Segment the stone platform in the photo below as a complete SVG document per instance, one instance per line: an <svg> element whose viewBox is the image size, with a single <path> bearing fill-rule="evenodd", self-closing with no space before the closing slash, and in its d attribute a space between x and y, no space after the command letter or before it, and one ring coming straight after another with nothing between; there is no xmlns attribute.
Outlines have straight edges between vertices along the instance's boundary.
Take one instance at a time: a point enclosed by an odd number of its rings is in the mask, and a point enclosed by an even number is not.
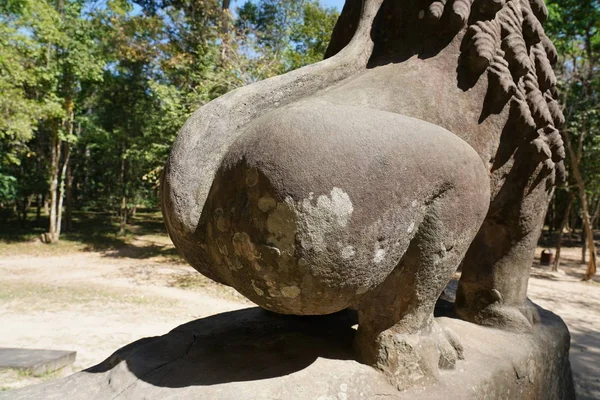
<svg viewBox="0 0 600 400"><path fill-rule="evenodd" d="M441 372L437 383L400 392L379 372L354 360L351 350L356 314L350 311L322 317L296 317L276 315L257 308L249 308L208 317L185 324L163 336L143 339L125 346L99 365L62 379L0 394L1 399L161 399L319 399L571 399L575 397L568 356L569 346L569 332L559 316L540 309L542 320L532 335L516 334L478 326L459 320L446 317L437 317L439 323L454 330L463 340L465 360L459 361L455 369Z"/></svg>
<svg viewBox="0 0 600 400"><path fill-rule="evenodd" d="M76 358L76 351L71 351L36 349L0 348L0 369L15 369L38 376L53 372L72 364Z"/></svg>

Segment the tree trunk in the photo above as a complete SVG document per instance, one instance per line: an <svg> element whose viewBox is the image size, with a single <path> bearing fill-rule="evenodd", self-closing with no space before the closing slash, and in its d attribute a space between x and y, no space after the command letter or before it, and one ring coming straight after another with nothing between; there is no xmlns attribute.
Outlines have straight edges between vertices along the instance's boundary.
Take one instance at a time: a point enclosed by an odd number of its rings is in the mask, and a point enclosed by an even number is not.
<svg viewBox="0 0 600 400"><path fill-rule="evenodd" d="M45 235L44 242L51 243L59 241L60 237L62 218L62 209L65 192L65 184L66 172L70 159L70 143L67 141L63 142L58 135L58 123L55 122L51 141L52 149L51 182L50 189L51 195L50 208L50 228L48 234ZM73 134L74 107L73 96L69 95L65 99L64 105L66 113L66 118L63 122L69 138ZM64 142L65 149L65 155L62 167L60 169L61 148ZM71 81L69 77L65 77L65 81L68 88Z"/></svg>
<svg viewBox="0 0 600 400"><path fill-rule="evenodd" d="M23 201L21 209L19 214L18 214L21 221L23 223L27 221L27 214L32 202L32 196L30 195L28 196L23 197L22 201Z"/></svg>
<svg viewBox="0 0 600 400"><path fill-rule="evenodd" d="M58 123L55 122L52 130L51 145L50 192L49 229L43 240L48 243L52 243L58 241L57 230L57 215L58 197L59 175L59 166L61 154L61 149L62 141L59 137L58 132Z"/></svg>
<svg viewBox="0 0 600 400"><path fill-rule="evenodd" d="M72 213L73 215L73 196L72 192L73 184L75 176L75 172L78 168L78 164L73 166L71 162L67 164L66 179L66 208L65 213L66 231L73 231ZM77 138L81 138L81 123L77 123L77 129L76 134ZM70 129L73 131L74 129L74 110L71 117Z"/></svg>
<svg viewBox="0 0 600 400"><path fill-rule="evenodd" d="M56 230L57 240L59 240L61 229L62 222L63 204L65 196L65 191L66 173L70 159L70 144L67 142L65 142L65 157L61 171L61 182L59 191L58 208Z"/></svg>
<svg viewBox="0 0 600 400"><path fill-rule="evenodd" d="M61 180L59 193L57 223L57 240L59 240L62 222L63 204L65 196L66 180L67 172L69 169L71 150L71 144L68 140L71 140L74 130L74 95L72 90L73 78L70 74L66 74L64 79L67 92L64 105L66 113L66 119L64 120L64 124L68 139L64 142L65 150L65 154L61 172Z"/></svg>
<svg viewBox="0 0 600 400"><path fill-rule="evenodd" d="M560 265L560 261L562 242L562 238L563 232L568 222L571 211L571 209L575 199L575 194L570 191L568 203L563 217L558 232L556 244L556 249L554 261L552 267L552 271L557 271Z"/></svg>
<svg viewBox="0 0 600 400"><path fill-rule="evenodd" d="M89 170L90 170L89 166L91 154L90 150L88 145L86 144L84 152L84 159L83 164L84 172L83 187L84 193L87 193L88 189L90 185L90 175Z"/></svg>
<svg viewBox="0 0 600 400"><path fill-rule="evenodd" d="M548 211L546 216L548 224L550 237L553 235L557 227L556 226L556 193L555 191L550 202L549 203Z"/></svg>
<svg viewBox="0 0 600 400"><path fill-rule="evenodd" d="M66 171L65 188L66 203L65 214L65 223L66 231L69 232L73 230L72 223L72 210L73 206L72 189L74 178L73 168L70 162L69 164L68 162Z"/></svg>
<svg viewBox="0 0 600 400"><path fill-rule="evenodd" d="M49 211L50 207L49 204L49 200L46 193L45 195L44 193L43 198L43 211L45 215L49 215Z"/></svg>
<svg viewBox="0 0 600 400"><path fill-rule="evenodd" d="M582 210L582 215L586 239L590 257L586 272L583 279L586 280L590 280L596 274L596 252L593 234L592 230L586 193L585 192L585 184L581 175L578 161L582 157L576 157L571 144L570 134L566 129L565 131L566 144L569 152L571 162L573 175L577 183Z"/></svg>
<svg viewBox="0 0 600 400"><path fill-rule="evenodd" d="M119 235L121 236L125 235L126 231L127 217L127 199L124 195L122 198L119 215L120 216Z"/></svg>
<svg viewBox="0 0 600 400"><path fill-rule="evenodd" d="M221 55L221 64L224 65L228 57L228 52L231 45L230 34L229 29L230 31L230 6L231 0L222 0L221 15L221 38L222 42Z"/></svg>
<svg viewBox="0 0 600 400"><path fill-rule="evenodd" d="M221 17L221 33L225 35L229 33L229 26L230 10L230 6L231 0L222 0Z"/></svg>
<svg viewBox="0 0 600 400"><path fill-rule="evenodd" d="M42 194L38 194L37 196L36 207L36 223L39 223L41 219L41 213L42 205L44 201L44 198Z"/></svg>
<svg viewBox="0 0 600 400"><path fill-rule="evenodd" d="M573 247L573 237L575 233L576 221L577 217L572 206L571 213L571 214L569 218L569 234L568 239L569 247Z"/></svg>
<svg viewBox="0 0 600 400"><path fill-rule="evenodd" d="M581 264L586 264L587 262L587 232L585 226L583 226L582 229L582 241L581 260Z"/></svg>
<svg viewBox="0 0 600 400"><path fill-rule="evenodd" d="M594 213L592 217L591 222L592 231L593 231L597 223L598 218L600 215L600 199L598 199L596 203L596 205Z"/></svg>
<svg viewBox="0 0 600 400"><path fill-rule="evenodd" d="M587 261L587 247L588 249L587 233L584 226L583 228L582 226L582 244L581 263L586 265ZM590 223L592 234L595 223L594 222L594 217L592 216ZM590 203L591 204L595 203L594 199L590 202L588 202L588 207Z"/></svg>
<svg viewBox="0 0 600 400"><path fill-rule="evenodd" d="M126 231L127 219L127 202L125 178L126 172L126 167L125 150L126 148L125 141L123 138L122 143L121 155L120 178L122 196L119 214L120 220L119 231L119 235L125 235Z"/></svg>

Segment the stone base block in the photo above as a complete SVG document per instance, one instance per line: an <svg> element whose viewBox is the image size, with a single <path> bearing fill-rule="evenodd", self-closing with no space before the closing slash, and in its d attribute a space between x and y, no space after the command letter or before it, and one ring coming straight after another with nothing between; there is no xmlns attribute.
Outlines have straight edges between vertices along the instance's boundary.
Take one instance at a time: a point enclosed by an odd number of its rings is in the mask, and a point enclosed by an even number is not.
<svg viewBox="0 0 600 400"><path fill-rule="evenodd" d="M21 399L187 399L359 399L571 399L575 397L568 356L569 348L569 332L560 317L540 309L542 319L533 334L516 334L474 325L460 320L443 317L437 319L439 323L455 331L463 340L465 361L460 361L453 370L442 371L433 385L413 387L401 392L391 385L383 374L354 360L351 348L356 322L355 313L349 311L323 317L297 317L276 315L257 308L251 308L217 315L184 324L163 336L143 339L125 346L99 365L65 378L14 391L0 393L0 398Z"/></svg>
<svg viewBox="0 0 600 400"><path fill-rule="evenodd" d="M0 348L0 369L17 369L31 374L35 376L39 376L56 371L69 365L73 364L76 358L76 351L71 351L32 349L4 348Z"/></svg>

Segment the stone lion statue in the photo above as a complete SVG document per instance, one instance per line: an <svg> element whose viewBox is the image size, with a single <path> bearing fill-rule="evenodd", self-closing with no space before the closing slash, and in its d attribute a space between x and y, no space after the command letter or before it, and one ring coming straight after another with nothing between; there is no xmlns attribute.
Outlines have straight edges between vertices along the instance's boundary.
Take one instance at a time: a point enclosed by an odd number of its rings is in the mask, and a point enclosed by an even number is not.
<svg viewBox="0 0 600 400"><path fill-rule="evenodd" d="M536 322L536 311L526 297L528 275L549 198L556 181L564 179L564 147L558 130L565 122L556 99L556 79L551 68L558 54L541 26L548 13L542 0L348 0L334 31L325 61L233 91L200 108L183 127L174 145L162 181L163 212L171 239L189 263L207 277L232 287L263 308L279 313L302 315L330 314L350 307L357 309L360 318L354 348L359 359L386 372L403 387L404 371L418 371L423 377L434 376L438 368L452 367L462 355L459 337L437 325L432 315L436 301L460 265L462 269L455 306L458 317L477 323L526 333Z"/></svg>

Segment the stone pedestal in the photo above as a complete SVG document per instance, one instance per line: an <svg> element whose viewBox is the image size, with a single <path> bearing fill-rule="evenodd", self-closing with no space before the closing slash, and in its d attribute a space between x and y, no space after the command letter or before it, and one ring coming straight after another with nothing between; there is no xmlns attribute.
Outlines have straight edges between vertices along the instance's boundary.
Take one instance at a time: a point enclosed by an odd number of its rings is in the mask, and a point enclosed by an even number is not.
<svg viewBox="0 0 600 400"><path fill-rule="evenodd" d="M101 364L68 377L15 391L0 393L1 399L161 399L315 399L570 399L575 398L569 361L569 332L559 316L540 309L541 319L533 334L516 334L479 326L453 318L437 317L438 322L456 332L463 341L465 360L458 362L455 369L441 372L436 383L425 386L415 386L401 393L388 382L384 375L368 366L356 362L351 351L351 344L355 332L356 316L350 311L322 317L296 317L276 315L255 307L208 317L180 326L164 336L142 339L120 349Z"/></svg>

